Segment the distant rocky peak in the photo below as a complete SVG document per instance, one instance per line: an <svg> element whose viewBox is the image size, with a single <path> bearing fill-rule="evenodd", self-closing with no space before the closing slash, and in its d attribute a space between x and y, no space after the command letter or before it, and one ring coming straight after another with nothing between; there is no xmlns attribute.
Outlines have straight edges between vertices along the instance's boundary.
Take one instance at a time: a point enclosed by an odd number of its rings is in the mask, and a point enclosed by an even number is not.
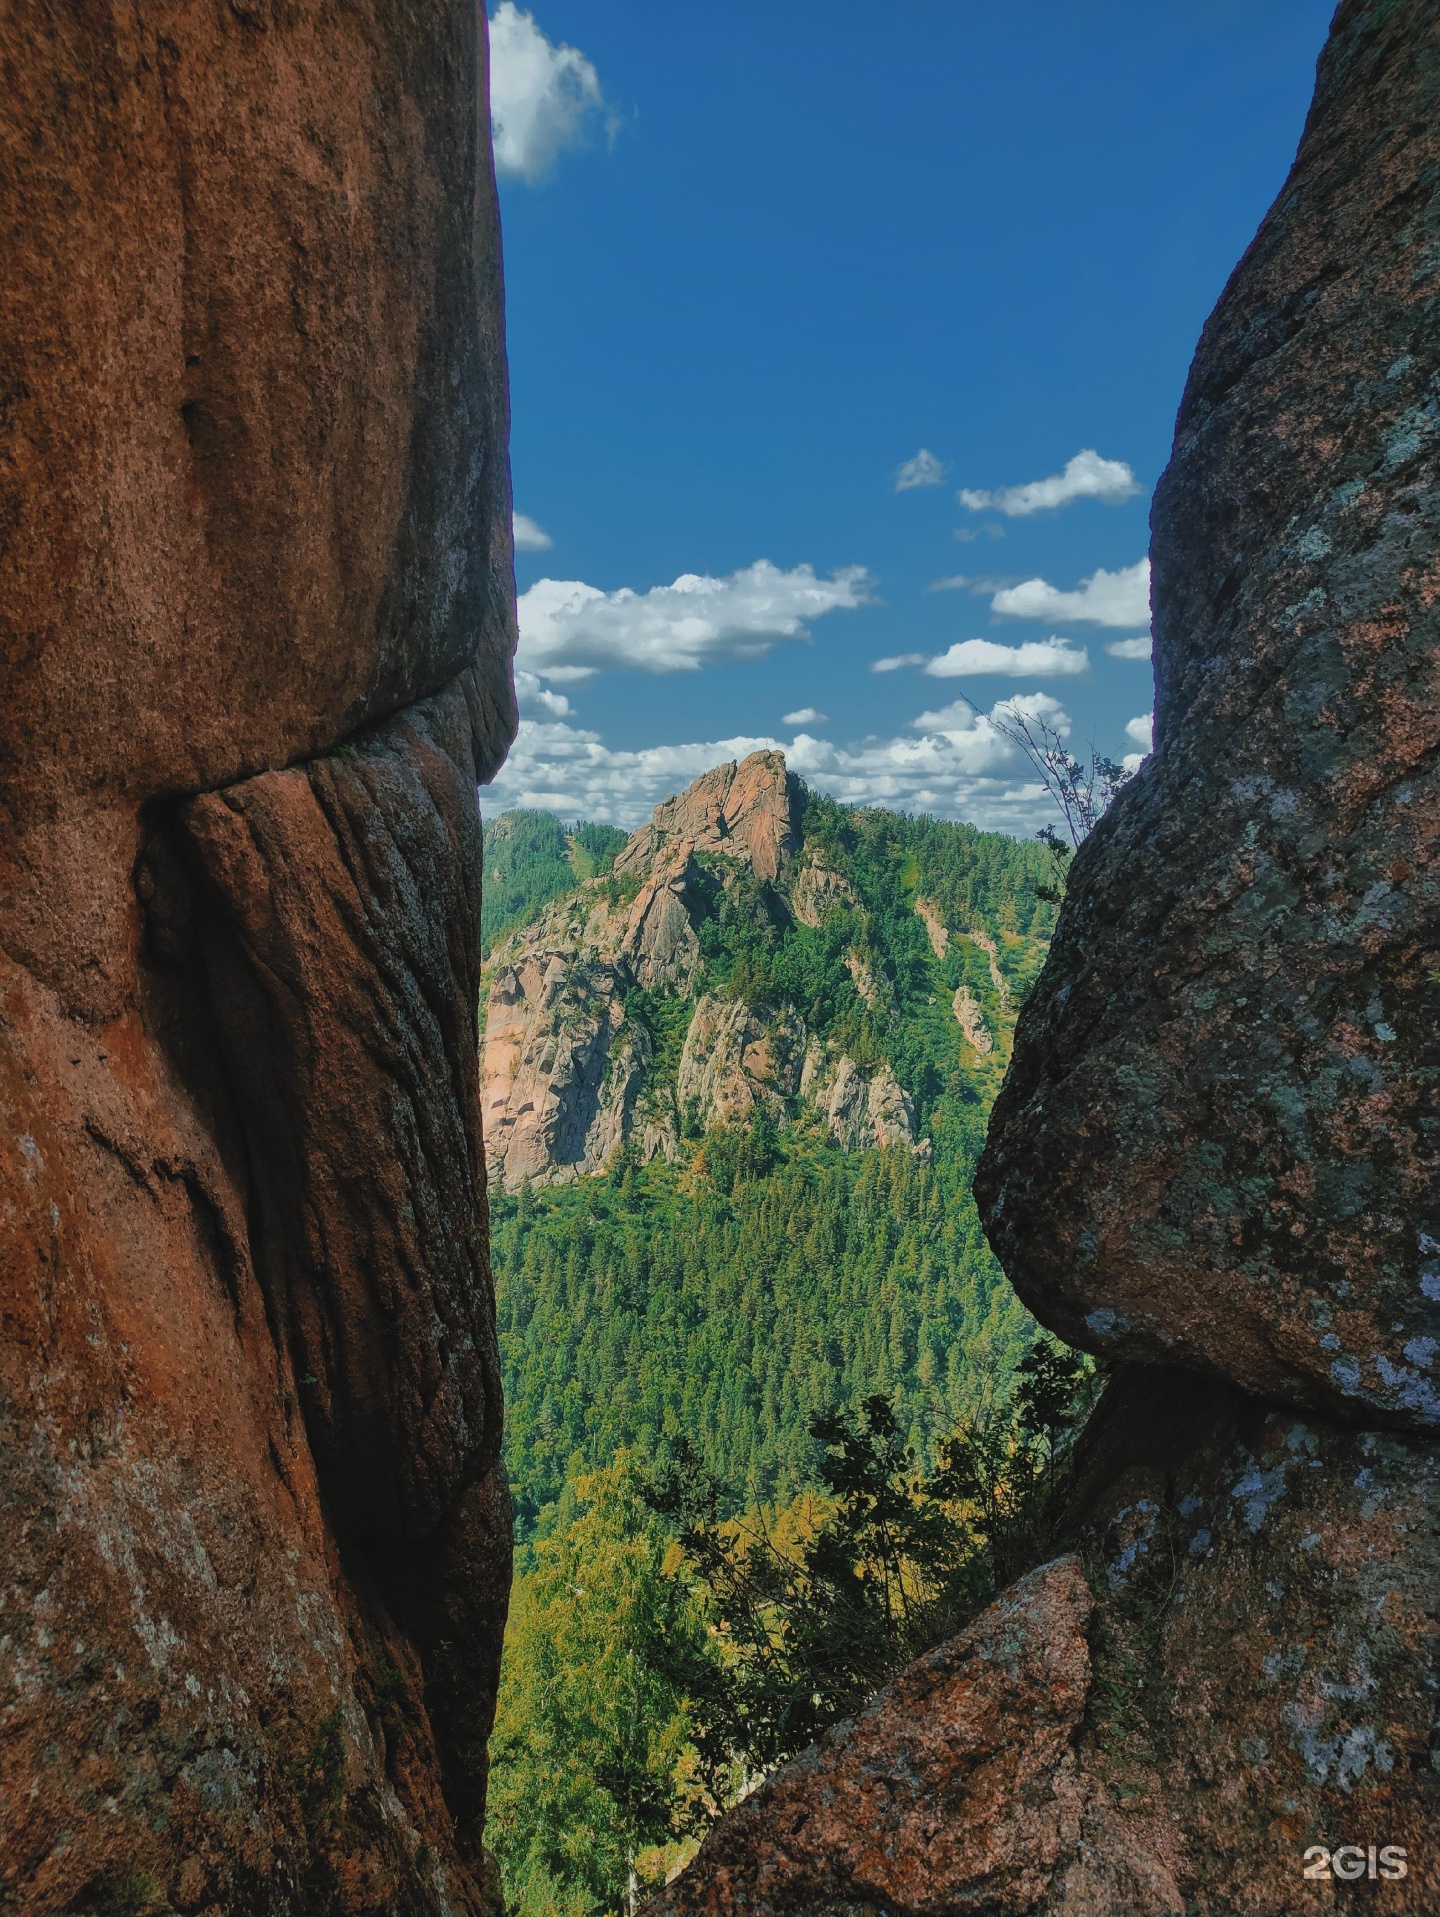
<svg viewBox="0 0 1440 1917"><path fill-rule="evenodd" d="M719 852L747 862L760 879L773 884L784 880L799 844L799 783L787 770L782 752L762 751L709 770L682 792L656 806L651 824L641 828L616 857L614 871L618 877L647 875L660 864L681 863L693 851Z"/></svg>

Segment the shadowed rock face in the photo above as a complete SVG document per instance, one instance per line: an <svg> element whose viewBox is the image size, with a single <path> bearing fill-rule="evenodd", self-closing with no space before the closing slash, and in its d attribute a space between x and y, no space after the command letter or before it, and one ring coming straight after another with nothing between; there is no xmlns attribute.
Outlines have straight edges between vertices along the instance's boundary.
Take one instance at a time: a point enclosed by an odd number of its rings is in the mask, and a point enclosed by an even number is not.
<svg viewBox="0 0 1440 1917"><path fill-rule="evenodd" d="M484 125L483 13L444 2L413 16L366 5L320 15L266 4L22 10L0 24L7 82L0 153L5 388L0 395L0 674L0 1425L0 1902L20 1913L119 1908L422 1913L481 1909L485 1755L510 1565L478 1112L480 833L474 788L501 760L513 730L513 608L498 231Z"/></svg>
<svg viewBox="0 0 1440 1917"><path fill-rule="evenodd" d="M1429 0L1346 0L1337 13L1295 170L1204 331L1153 514L1157 751L1078 856L1047 967L1025 1007L975 1189L996 1253L1039 1320L1118 1363L1086 1438L1066 1529L1092 1599L1088 1668L1041 1798L1065 1775L1066 1811L997 1859L974 1802L949 1782L1052 1721L1025 1674L1053 1633L1014 1614L1014 1676L980 1726L938 1693L838 1730L725 1820L659 1908L759 1912L1023 1911L1041 1917L1286 1917L1337 1910L1426 1914L1440 1906L1437 1591L1440 1587L1440 1230L1435 1187L1436 795L1440 386L1440 19ZM1339 1873L1306 1879L1306 1848L1351 1846ZM1368 1846L1403 1849L1406 1869L1369 1875ZM865 1848L883 1779L886 1843Z"/></svg>

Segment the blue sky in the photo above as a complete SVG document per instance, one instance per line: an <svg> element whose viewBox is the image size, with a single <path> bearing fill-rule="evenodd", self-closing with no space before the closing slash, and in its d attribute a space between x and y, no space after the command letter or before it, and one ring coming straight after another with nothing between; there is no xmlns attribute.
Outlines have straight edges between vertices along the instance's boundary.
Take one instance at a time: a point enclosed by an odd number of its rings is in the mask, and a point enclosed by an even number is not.
<svg viewBox="0 0 1440 1917"><path fill-rule="evenodd" d="M1152 690L1141 647L1148 506L1200 326L1289 169L1330 12L1329 0L891 0L883 7L819 0L540 0L492 9L495 128L505 242L516 508L538 529L520 552L522 733L484 808L525 803L631 826L706 766L761 744L779 744L810 783L853 801L899 805L1028 834L1048 816L1024 764L981 714L1017 696L1113 757L1141 751Z"/></svg>

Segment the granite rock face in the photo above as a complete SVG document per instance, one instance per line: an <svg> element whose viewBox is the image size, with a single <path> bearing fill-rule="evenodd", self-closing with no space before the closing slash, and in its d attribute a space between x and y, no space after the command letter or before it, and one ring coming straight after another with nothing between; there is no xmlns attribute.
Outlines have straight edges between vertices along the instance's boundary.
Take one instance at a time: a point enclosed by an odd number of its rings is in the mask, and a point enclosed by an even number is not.
<svg viewBox="0 0 1440 1917"><path fill-rule="evenodd" d="M797 1100L815 1107L831 1140L847 1150L916 1143L915 1110L885 1062L862 1070L788 1011L701 990L701 926L723 897L773 927L790 919L815 927L835 912L862 911L856 890L803 836L803 794L778 752L759 752L714 769L662 804L616 856L612 874L588 881L500 943L490 957L482 1071L486 1152L490 1175L510 1188L563 1183L603 1170L621 1146L633 1145L645 1160L679 1155L683 1127L697 1134L713 1124L743 1126L759 1115L783 1126ZM654 1039L632 995L637 989L683 1009L679 1054L667 1079L658 1069ZM862 957L846 954L862 997L880 992Z"/></svg>
<svg viewBox="0 0 1440 1917"><path fill-rule="evenodd" d="M1057 1873L1041 1910L1074 1916L1133 1910L1280 1917L1351 1908L1416 1913L1433 1910L1440 1878L1433 1846L1440 1810L1435 1708L1440 1679L1435 1593L1440 1587L1440 1460L1433 1447L1397 1432L1370 1431L1260 1403L1226 1382L1155 1366L1116 1373L1089 1430L1070 1525L1096 1597L1093 1679L1077 1756L1087 1795L1080 1844ZM1308 1849L1360 1846L1361 1880L1303 1876ZM1368 1871L1369 1846L1405 1852L1405 1875ZM1136 1883L1146 1864L1163 1864L1166 1890L1157 1876L1143 1898Z"/></svg>
<svg viewBox="0 0 1440 1917"><path fill-rule="evenodd" d="M1174 455L1154 502L1156 752L1080 854L1048 968L1021 1017L1014 1063L995 1112L976 1188L993 1242L1023 1299L1065 1337L1116 1358L1207 1363L1254 1391L1373 1423L1433 1431L1440 1423L1440 1284L1435 1033L1440 1004L1440 689L1435 672L1440 633L1440 20L1418 1L1340 7L1295 169L1205 329L1181 406Z"/></svg>
<svg viewBox="0 0 1440 1917"><path fill-rule="evenodd" d="M617 876L652 865L673 847L727 853L744 859L762 881L773 884L785 877L799 840L794 787L780 752L762 751L709 771L680 794L656 806L652 823L639 831L614 861Z"/></svg>
<svg viewBox="0 0 1440 1917"><path fill-rule="evenodd" d="M1094 1602L1076 1558L1059 1559L1022 1580L965 1633L912 1664L894 1685L759 1787L709 1835L693 1864L649 1906L655 1917L709 1917L710 1913L869 1909L937 1914L978 1907L998 1914L1031 1910L1060 1856L1077 1841L1081 1805L1073 1747L1091 1678L1086 1627Z"/></svg>
<svg viewBox="0 0 1440 1917"><path fill-rule="evenodd" d="M478 1113L479 827L474 788L502 759L514 726L507 419L497 219L485 129L484 15L465 5L301 13L262 4L23 10L0 22L3 393L0 397L0 674L0 1509L0 1902L9 1910L480 1911L485 1748L510 1571Z"/></svg>
<svg viewBox="0 0 1440 1917"><path fill-rule="evenodd" d="M1015 1676L941 1757L930 1703L839 1729L724 1820L657 1908L898 1916L932 1908L1082 1917L1302 1917L1325 1911L1427 1914L1440 1906L1440 1635L1434 1594L1440 1589L1440 1206L1436 1206L1437 644L1440 640L1440 18L1428 0L1343 0L1320 64L1315 100L1292 175L1204 330L1153 513L1157 750L1078 855L1047 967L1026 1002L975 1189L993 1246L1036 1317L1115 1366L1085 1439L1060 1540L1094 1607L1082 1629L1090 1658L1063 1713L1023 1675L1054 1635L1043 1622L1013 1615ZM1039 1799L1065 1808L996 1857L990 1822L1036 1804L1034 1784L990 1809L946 1781L1026 1742L1039 1722L1059 1733ZM880 1856L865 1848L887 1791ZM903 1878L901 1859L944 1858Z"/></svg>

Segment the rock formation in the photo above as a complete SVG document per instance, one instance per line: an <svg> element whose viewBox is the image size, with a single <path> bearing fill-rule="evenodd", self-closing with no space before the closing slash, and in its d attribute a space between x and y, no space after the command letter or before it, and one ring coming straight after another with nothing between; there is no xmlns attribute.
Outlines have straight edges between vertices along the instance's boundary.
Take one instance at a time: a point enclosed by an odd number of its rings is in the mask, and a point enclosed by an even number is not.
<svg viewBox="0 0 1440 1917"><path fill-rule="evenodd" d="M699 1917L739 1910L852 1909L860 1885L865 1903L935 1916L977 1906L998 1912L1029 1909L1061 1856L1076 1843L1083 1806L1073 1746L1092 1676L1086 1628L1095 1603L1074 1557L1059 1560L1022 1580L963 1634L915 1662L855 1719L842 1723L743 1801L706 1844L705 1870L685 1872L650 1906L656 1917Z"/></svg>
<svg viewBox="0 0 1440 1917"><path fill-rule="evenodd" d="M982 1009L968 987L962 986L956 989L952 1002L953 1012L967 1040L979 1054L989 1054L993 1049L993 1038L985 1021Z"/></svg>
<svg viewBox="0 0 1440 1917"><path fill-rule="evenodd" d="M480 838L474 788L499 764L514 728L507 418L496 210L486 135L483 12L443 0L419 13L170 4L10 11L4 18L0 449L4 717L0 724L0 1475L0 1901L7 1911L479 1912L485 1759L510 1561L477 1100Z"/></svg>
<svg viewBox="0 0 1440 1917"><path fill-rule="evenodd" d="M1025 1005L976 1187L993 1245L1035 1315L1115 1367L1085 1440L1065 1529L1093 1598L1089 1674L1057 1655L1053 1696L1035 1697L1034 1664L1054 1638L1053 1617L1020 1614L1021 1596L1067 1573L1063 1559L1019 1586L930 1667L966 1661L1003 1620L1008 1677L977 1720L968 1695L926 1689L922 1662L861 1720L789 1767L718 1828L662 1902L668 1910L917 1911L1278 1917L1338 1909L1428 1913L1440 1905L1440 1645L1434 1610L1440 1583L1440 1226L1435 1201L1436 780L1440 406L1440 21L1430 0L1342 0L1293 172L1204 331L1153 510L1157 749L1078 855L1048 966ZM992 1807L987 1767L1062 1722L1072 1765L1061 1807L1022 1830L1021 1809L1060 1803L1055 1763ZM993 1821L1009 1815L1016 1838L1002 1856L989 1841Z"/></svg>
<svg viewBox="0 0 1440 1917"><path fill-rule="evenodd" d="M724 895L767 922L821 926L834 912L864 913L852 883L803 838L803 791L777 752L757 752L741 762L716 768L664 803L616 856L611 875L590 880L498 946L492 957L484 1023L483 1104L489 1173L510 1187L562 1183L602 1170L622 1144L633 1143L644 1158L678 1154L683 1130L747 1124L759 1114L782 1126L796 1101L815 1107L831 1140L848 1150L915 1143L918 1129L912 1104L884 1061L861 1069L786 1009L697 989L702 957L699 929ZM685 1006L683 1044L672 1084L658 1085L652 1036L627 1002L635 988ZM851 950L845 959L862 1001L879 1005L884 992L862 953Z"/></svg>
<svg viewBox="0 0 1440 1917"><path fill-rule="evenodd" d="M1416 1431L1440 1427L1440 1274L1429 1271L1435 1215L1436 789L1440 385L1432 314L1437 23L1430 7L1342 6L1294 173L1207 324L1181 405L1172 460L1154 503L1156 752L1078 859L1045 987L1025 1010L1015 1067L996 1110L980 1190L995 1244L1022 1295L1065 1335L1121 1360L1196 1362L1298 1406Z"/></svg>

